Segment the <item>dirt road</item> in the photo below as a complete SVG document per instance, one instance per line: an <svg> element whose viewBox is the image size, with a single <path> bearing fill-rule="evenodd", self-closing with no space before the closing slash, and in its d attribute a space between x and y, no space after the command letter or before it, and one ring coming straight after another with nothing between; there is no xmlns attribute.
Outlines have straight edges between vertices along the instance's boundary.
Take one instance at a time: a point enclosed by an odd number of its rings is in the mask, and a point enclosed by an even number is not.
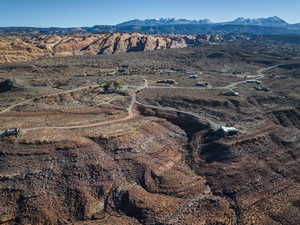
<svg viewBox="0 0 300 225"><path fill-rule="evenodd" d="M181 89L187 89L191 90L198 89L196 90L211 89L233 89L239 85L247 82L247 80L236 82L226 86L209 88L185 87L171 87L153 86L149 86L147 81L145 78L143 86L130 86L137 88L134 92L131 97L131 101L129 107L127 108L128 116L118 119L107 121L103 121L84 125L72 126L50 127L40 127L24 129L26 131L38 130L43 129L73 129L86 128L106 125L115 123L122 122L129 120L135 117L136 113L134 111L134 106L137 104L147 107L168 111L172 111L174 112L188 114L197 118L201 120L206 120L212 129L217 130L221 125L218 124L206 117L201 115L186 111L182 111L177 109L161 107L143 104L137 101L136 96L138 92L144 89L149 88L155 88L160 89L158 88ZM42 96L43 97L60 95L61 94L70 93L81 90L85 89L100 86L98 85L92 85L94 86L83 87L75 89L53 94ZM264 72L277 67L281 65L276 65L265 68L259 69L255 78L257 80L264 78ZM34 99L30 99L23 102L13 105L2 111L0 113L4 113L9 111L17 106L25 104L33 100Z"/></svg>
<svg viewBox="0 0 300 225"><path fill-rule="evenodd" d="M39 96L39 98L46 97L56 96L59 95L63 94L70 93L82 90L91 88L100 86L98 85L91 85L93 86L80 87L75 89L64 91L57 93L55 93L47 95ZM6 112L10 111L14 108L18 106L20 106L31 102L35 99L36 99L36 97L24 101L13 105L8 107L5 109L1 111L0 110L0 114L2 114Z"/></svg>
<svg viewBox="0 0 300 225"><path fill-rule="evenodd" d="M134 107L137 102L136 98L136 94L143 89L147 88L148 86L148 81L146 80L144 80L144 85L135 90L131 97L131 101L129 106L127 109L128 112L128 116L123 118L107 121L103 121L95 123L88 124L86 125L70 126L52 127L40 127L34 128L24 129L22 130L29 131L44 129L73 129L86 128L99 126L126 121L132 119L136 114L134 111Z"/></svg>

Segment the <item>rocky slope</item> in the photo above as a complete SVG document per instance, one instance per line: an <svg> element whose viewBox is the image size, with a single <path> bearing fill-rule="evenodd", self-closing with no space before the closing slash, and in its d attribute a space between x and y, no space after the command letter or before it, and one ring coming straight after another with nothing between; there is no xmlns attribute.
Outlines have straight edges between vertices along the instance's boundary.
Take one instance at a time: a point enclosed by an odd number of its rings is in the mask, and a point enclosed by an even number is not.
<svg viewBox="0 0 300 225"><path fill-rule="evenodd" d="M186 142L186 135L181 129L163 120L141 120L94 130L85 138L81 137L70 138L70 133L61 134L61 141L52 136L48 143L38 144L34 138L29 141L35 134L25 134L26 144L17 146L9 141L1 144L1 167L0 224L73 224L77 222L81 224L139 224L174 224L178 219L187 221L183 224L188 224L200 214L200 210L177 218L177 214L189 204L197 204L201 208L201 218L208 221L224 221L229 222L234 220L234 213L225 200L211 194L204 177L198 176L182 161L183 155L183 146ZM214 203L219 205L214 212L219 218L210 218L209 209ZM175 178L180 176L180 182ZM197 199L204 199L199 203Z"/></svg>
<svg viewBox="0 0 300 225"><path fill-rule="evenodd" d="M0 183L0 223L5 225L22 224L101 224L105 225L126 224L195 225L275 224L297 225L299 221L299 131L293 125L283 126L270 123L273 128L265 126L257 132L230 139L223 139L209 143L203 141L208 127L205 122L197 121L191 122L187 115L145 109L142 113L146 118L141 117L125 123L110 125L105 127L81 130L80 132L68 131L38 130L24 133L17 141L10 139L2 140L0 151L1 170ZM42 143L40 137L46 137ZM60 133L55 136L53 132Z"/></svg>
<svg viewBox="0 0 300 225"><path fill-rule="evenodd" d="M187 46L186 41L181 37L171 36L167 37L163 36L157 36L145 35L137 33L114 33L112 34L86 35L66 35L64 36L52 35L33 37L15 37L11 36L7 37L0 37L0 63L20 61L29 61L43 57L60 56L85 55L110 54L122 53L123 52L142 51L175 48L182 48Z"/></svg>

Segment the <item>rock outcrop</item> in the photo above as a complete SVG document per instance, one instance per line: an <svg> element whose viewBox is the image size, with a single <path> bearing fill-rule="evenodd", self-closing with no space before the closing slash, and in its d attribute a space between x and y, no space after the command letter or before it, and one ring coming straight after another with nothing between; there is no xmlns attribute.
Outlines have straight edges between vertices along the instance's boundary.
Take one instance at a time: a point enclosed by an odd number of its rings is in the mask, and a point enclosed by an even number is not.
<svg viewBox="0 0 300 225"><path fill-rule="evenodd" d="M11 36L5 37L0 37L0 50L1 54L0 59L0 63L22 61L29 61L41 58L42 57L63 56L86 55L111 54L115 54L127 52L155 50L159 49L180 48L186 47L187 45L186 41L181 37L173 36L161 36L147 35L136 33L113 33L111 34L83 35L65 35L61 36L55 35L50 35L34 37L15 37Z"/></svg>
<svg viewBox="0 0 300 225"><path fill-rule="evenodd" d="M287 135L292 131L288 128L278 127L273 131L263 132L259 134L242 136L236 139L226 139L212 143L203 143L203 136L207 130L206 126L200 126L199 130L192 133L184 120L177 126L166 120L176 122L175 115L156 111L156 115L165 119L150 117L146 120L142 118L127 123L110 125L106 127L82 130L80 135L69 131L56 131L59 135L50 135L52 131L35 131L24 133L16 142L7 138L2 141L0 147L0 223L5 225L22 224L95 224L112 225L119 224L150 225L155 224L174 225L203 224L207 225L218 224L226 225L245 224L286 224L297 225L299 221L299 148L299 132L294 130L294 139ZM48 136L47 141L40 142L38 136Z"/></svg>
<svg viewBox="0 0 300 225"><path fill-rule="evenodd" d="M235 217L227 201L217 196L212 195L204 177L198 176L183 161L184 154L183 150L187 140L185 132L178 127L164 120L157 119L145 121L142 119L124 124L117 124L100 129L88 129L89 135L85 137L70 138L71 133L61 133L59 141L52 135L48 141L40 144L33 131L23 135L18 146L6 139L1 143L0 154L1 167L0 172L0 223L5 225L16 224L87 224L92 224L93 220L97 224L190 224L199 217L212 223L225 222L231 224ZM214 214L219 216L210 217L210 207L214 207Z"/></svg>

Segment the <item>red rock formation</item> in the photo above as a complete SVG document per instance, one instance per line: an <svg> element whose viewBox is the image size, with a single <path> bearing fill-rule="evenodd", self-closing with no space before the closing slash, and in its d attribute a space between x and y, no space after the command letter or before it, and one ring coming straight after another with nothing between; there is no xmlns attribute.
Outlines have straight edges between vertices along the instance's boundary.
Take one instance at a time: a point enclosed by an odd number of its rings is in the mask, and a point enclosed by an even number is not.
<svg viewBox="0 0 300 225"><path fill-rule="evenodd" d="M0 50L1 54L0 59L0 63L20 61L28 61L40 58L44 56L62 56L83 55L114 54L135 51L143 51L173 48L182 48L187 46L187 45L183 38L168 36L170 37L147 35L136 33L114 33L112 34L82 35L69 35L63 36L51 35L35 37L0 37Z"/></svg>

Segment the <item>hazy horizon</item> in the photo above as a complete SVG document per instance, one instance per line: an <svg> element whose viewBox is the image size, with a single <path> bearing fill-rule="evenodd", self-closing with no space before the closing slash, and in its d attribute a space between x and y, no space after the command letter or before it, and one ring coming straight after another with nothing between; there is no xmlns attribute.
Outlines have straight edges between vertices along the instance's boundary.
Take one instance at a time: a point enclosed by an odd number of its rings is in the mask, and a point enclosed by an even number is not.
<svg viewBox="0 0 300 225"><path fill-rule="evenodd" d="M300 10L300 2L295 0L287 0L283 2L271 2L268 0L254 0L247 4L237 0L213 0L209 2L203 2L195 0L188 0L184 2L177 0L166 0L162 2L157 0L148 1L138 0L128 0L120 3L116 0L112 0L108 2L100 2L97 0L85 0L87 1L73 0L72 2L65 0L53 0L50 2L43 2L39 0L27 0L25 4L17 0L2 0L0 7L2 12L0 15L0 27L7 27L80 27L98 25L114 25L126 21L135 19L172 18L181 18L195 20L204 19L208 19L214 22L222 22L234 20L239 17L252 18L256 18L277 16L289 23L300 23L300 16L298 15Z"/></svg>

